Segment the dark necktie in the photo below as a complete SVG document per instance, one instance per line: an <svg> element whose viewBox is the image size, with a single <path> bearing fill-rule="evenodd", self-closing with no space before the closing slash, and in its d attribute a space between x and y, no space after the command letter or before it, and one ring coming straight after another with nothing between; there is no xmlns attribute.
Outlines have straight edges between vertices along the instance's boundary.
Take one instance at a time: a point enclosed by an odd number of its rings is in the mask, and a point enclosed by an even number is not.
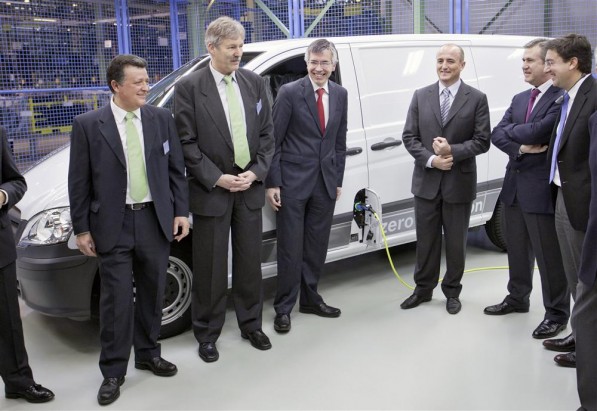
<svg viewBox="0 0 597 411"><path fill-rule="evenodd" d="M566 120L568 107L569 97L569 93L564 93L563 98L563 102L561 107L561 111L560 118L557 129L556 137L552 151L552 157L550 173L549 182L551 183L554 179L557 161L557 157L562 135Z"/></svg>
<svg viewBox="0 0 597 411"><path fill-rule="evenodd" d="M533 107L537 97L541 91L539 89L535 88L531 90L531 93L530 98L528 104L527 110L525 118L525 124L529 120Z"/></svg>
<svg viewBox="0 0 597 411"><path fill-rule="evenodd" d="M318 119L319 117L320 128L322 135L322 137L325 133L325 114L323 102L323 95L325 91L322 87L316 90L318 96L317 99Z"/></svg>

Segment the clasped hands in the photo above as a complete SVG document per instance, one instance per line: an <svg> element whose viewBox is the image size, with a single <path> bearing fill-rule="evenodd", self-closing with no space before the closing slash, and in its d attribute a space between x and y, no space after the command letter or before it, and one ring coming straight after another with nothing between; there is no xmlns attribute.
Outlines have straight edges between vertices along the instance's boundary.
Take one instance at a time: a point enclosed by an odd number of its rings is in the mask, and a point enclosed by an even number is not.
<svg viewBox="0 0 597 411"><path fill-rule="evenodd" d="M237 175L224 174L217 180L216 185L225 189L231 192L238 192L247 190L251 185L257 178L256 174L249 170L244 172Z"/></svg>
<svg viewBox="0 0 597 411"><path fill-rule="evenodd" d="M445 138L437 136L439 137L434 138L432 146L435 156L432 161L431 165L435 168L442 170L447 171L451 170L453 163L453 157L451 153L451 147Z"/></svg>

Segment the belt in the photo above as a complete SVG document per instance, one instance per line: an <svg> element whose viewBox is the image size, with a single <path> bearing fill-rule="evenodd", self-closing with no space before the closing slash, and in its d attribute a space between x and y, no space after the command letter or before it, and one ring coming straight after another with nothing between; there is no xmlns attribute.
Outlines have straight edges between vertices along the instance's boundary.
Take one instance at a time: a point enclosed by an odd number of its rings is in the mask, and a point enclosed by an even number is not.
<svg viewBox="0 0 597 411"><path fill-rule="evenodd" d="M152 202L146 202L142 203L138 203L130 204L126 204L126 208L130 210L136 211L144 209L152 205Z"/></svg>

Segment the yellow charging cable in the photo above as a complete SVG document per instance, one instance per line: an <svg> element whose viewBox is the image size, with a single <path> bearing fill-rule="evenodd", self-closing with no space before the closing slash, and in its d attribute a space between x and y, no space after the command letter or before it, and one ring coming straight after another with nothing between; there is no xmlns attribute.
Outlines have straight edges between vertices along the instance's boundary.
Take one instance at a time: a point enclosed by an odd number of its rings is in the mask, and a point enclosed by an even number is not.
<svg viewBox="0 0 597 411"><path fill-rule="evenodd" d="M409 284L400 276L395 268L392 258L389 251L389 247L384 229L380 219L376 212L369 208L372 213L378 222L380 227L387 255L394 274L399 281L406 287L412 290L416 288ZM497 266L493 267L483 267L465 270L464 274L478 271L487 271L496 270L509 269L509 266ZM443 278L442 278L437 282L442 282Z"/></svg>

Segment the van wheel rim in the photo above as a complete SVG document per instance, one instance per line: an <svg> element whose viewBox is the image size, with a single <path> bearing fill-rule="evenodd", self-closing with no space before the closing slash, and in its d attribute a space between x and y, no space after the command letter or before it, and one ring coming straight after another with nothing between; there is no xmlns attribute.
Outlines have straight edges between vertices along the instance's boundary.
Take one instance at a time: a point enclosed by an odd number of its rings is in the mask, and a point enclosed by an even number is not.
<svg viewBox="0 0 597 411"><path fill-rule="evenodd" d="M162 313L162 325L170 323L175 321L185 313L191 304L191 295L192 271L188 265L180 259L170 256L168 265L166 282Z"/></svg>

